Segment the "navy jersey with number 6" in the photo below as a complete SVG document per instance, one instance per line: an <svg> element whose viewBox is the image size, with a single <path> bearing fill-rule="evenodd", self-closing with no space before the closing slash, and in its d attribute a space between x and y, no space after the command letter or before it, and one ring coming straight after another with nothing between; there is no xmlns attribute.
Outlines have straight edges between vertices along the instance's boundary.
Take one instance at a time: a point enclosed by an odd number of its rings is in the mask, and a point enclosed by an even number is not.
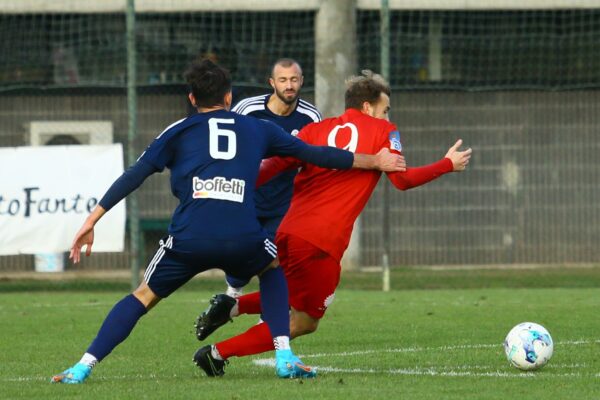
<svg viewBox="0 0 600 400"><path fill-rule="evenodd" d="M180 202L173 215L169 231L174 238L179 240L203 238L228 238L260 234L262 230L257 218L254 200L255 185L261 160L275 155L290 156L314 163L325 163L330 168L351 168L353 155L334 148L310 146L287 133L273 123L222 110L193 115L170 126L157 137L140 157L138 163L150 164L156 171L162 171L166 166L171 172L170 180L172 193Z"/></svg>

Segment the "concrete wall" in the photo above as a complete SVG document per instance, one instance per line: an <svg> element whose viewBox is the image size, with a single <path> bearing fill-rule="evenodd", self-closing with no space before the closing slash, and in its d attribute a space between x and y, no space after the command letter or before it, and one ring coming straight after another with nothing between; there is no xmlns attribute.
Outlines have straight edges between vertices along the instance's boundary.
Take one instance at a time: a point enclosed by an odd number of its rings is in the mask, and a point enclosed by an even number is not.
<svg viewBox="0 0 600 400"><path fill-rule="evenodd" d="M600 96L599 91L559 92L540 92L517 91L476 93L458 92L403 93L393 95L392 119L400 128L407 163L419 166L439 159L457 138L463 138L466 145L475 149L468 171L443 177L423 187L404 192L394 192L391 199L392 243L391 264L474 264L599 262L600 256L597 246L600 238L599 165L600 136L598 132ZM374 196L363 215L362 265L377 265L380 261L380 217L381 196Z"/></svg>
<svg viewBox="0 0 600 400"><path fill-rule="evenodd" d="M425 164L441 158L458 137L475 150L468 172L445 176L423 187L404 192L393 191L391 199L392 243L391 264L464 264L600 262L600 254L596 246L600 241L600 155L600 136L597 131L600 121L600 91L538 92L527 91L470 93L469 92L406 92L392 94L392 119L400 129L406 158L410 165ZM33 120L107 119L114 122L116 141L126 142L126 105L124 95L36 96L3 94L0 98L0 146L26 145L26 124ZM186 98L179 94L154 94L140 96L138 152L142 150L165 126L187 114ZM381 260L381 192L379 188L363 213L360 258L362 265L378 265ZM170 193L166 174L149 178L140 192L141 216L168 218L176 203ZM127 267L126 253L91 258L78 268L104 268ZM31 256L0 257L0 270L32 269ZM305 99L313 102L312 93L305 93ZM151 241L149 251L155 246Z"/></svg>

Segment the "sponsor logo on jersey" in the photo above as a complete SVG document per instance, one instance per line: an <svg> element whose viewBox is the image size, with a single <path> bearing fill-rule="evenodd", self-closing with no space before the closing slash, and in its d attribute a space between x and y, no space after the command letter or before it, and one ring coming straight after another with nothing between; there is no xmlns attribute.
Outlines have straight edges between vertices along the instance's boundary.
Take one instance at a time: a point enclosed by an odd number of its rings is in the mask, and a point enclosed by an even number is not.
<svg viewBox="0 0 600 400"><path fill-rule="evenodd" d="M402 151L402 145L400 139L400 133L397 131L393 131L389 133L390 147L392 150L396 150L400 152Z"/></svg>
<svg viewBox="0 0 600 400"><path fill-rule="evenodd" d="M213 178L204 180L197 177L193 177L193 199L218 199L243 203L245 187L245 181L243 180L232 178L230 181L223 177L218 176Z"/></svg>

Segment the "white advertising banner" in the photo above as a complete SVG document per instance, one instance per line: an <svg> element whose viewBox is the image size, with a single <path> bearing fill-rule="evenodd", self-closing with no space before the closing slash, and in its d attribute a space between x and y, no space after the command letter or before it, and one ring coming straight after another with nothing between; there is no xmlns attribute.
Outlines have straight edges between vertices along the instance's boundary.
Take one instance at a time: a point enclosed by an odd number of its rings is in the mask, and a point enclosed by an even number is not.
<svg viewBox="0 0 600 400"><path fill-rule="evenodd" d="M49 252L63 252L69 250L75 234L108 188L123 173L123 150L120 144L110 145L84 145L0 148L0 255L31 254ZM117 252L123 250L125 229L125 202L121 201L102 218L95 228L94 252Z"/></svg>

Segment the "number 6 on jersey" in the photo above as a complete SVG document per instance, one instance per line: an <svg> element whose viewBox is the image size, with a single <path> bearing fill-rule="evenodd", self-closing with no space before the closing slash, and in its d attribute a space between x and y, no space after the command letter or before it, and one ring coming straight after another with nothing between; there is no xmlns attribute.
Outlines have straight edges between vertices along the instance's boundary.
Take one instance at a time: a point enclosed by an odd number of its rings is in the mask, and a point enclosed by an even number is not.
<svg viewBox="0 0 600 400"><path fill-rule="evenodd" d="M215 159L231 160L236 156L237 148L236 133L232 130L220 128L218 124L229 124L233 125L235 119L210 118L208 122L209 128L209 152L211 157ZM223 137L227 139L227 143L225 151L219 150L219 137Z"/></svg>

